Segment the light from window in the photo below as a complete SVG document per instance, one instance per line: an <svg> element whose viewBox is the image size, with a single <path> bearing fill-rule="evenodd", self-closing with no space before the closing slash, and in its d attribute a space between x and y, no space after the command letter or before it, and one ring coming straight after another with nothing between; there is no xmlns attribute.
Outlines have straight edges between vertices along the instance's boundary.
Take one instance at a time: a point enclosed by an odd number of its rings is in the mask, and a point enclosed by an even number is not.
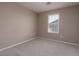
<svg viewBox="0 0 79 59"><path fill-rule="evenodd" d="M54 15L49 15L48 18L48 32L51 33L59 33L59 14L52 14Z"/></svg>

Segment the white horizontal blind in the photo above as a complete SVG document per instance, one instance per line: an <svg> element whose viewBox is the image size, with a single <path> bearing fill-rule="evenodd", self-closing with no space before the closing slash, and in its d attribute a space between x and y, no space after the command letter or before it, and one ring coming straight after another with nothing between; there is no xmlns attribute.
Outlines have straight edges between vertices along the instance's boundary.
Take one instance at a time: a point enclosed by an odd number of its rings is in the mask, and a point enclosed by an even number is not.
<svg viewBox="0 0 79 59"><path fill-rule="evenodd" d="M48 32L53 33L59 33L59 14L52 14L54 15L49 15L48 18Z"/></svg>

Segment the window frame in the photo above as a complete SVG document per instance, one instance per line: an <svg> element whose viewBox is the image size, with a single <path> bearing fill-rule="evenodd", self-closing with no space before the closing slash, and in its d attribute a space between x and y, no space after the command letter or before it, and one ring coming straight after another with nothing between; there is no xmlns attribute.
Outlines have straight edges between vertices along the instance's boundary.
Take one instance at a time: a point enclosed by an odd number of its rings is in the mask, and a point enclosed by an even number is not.
<svg viewBox="0 0 79 59"><path fill-rule="evenodd" d="M59 28L60 23L60 14L59 13L55 13L53 14L49 14L48 17L48 23L49 21L49 16L56 15L58 15L59 16L58 23L58 32L53 32L55 31L49 32L47 29L48 33L54 33L59 34L59 30L60 26ZM49 26L49 23L48 24ZM48 27L47 26L47 28L48 28Z"/></svg>

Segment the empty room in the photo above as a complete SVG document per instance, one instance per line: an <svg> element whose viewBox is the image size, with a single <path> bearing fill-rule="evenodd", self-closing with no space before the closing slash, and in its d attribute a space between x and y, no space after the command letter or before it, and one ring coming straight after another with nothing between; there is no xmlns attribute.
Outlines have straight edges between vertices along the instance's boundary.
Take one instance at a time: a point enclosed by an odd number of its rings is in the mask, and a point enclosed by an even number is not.
<svg viewBox="0 0 79 59"><path fill-rule="evenodd" d="M0 56L79 56L79 2L0 2Z"/></svg>

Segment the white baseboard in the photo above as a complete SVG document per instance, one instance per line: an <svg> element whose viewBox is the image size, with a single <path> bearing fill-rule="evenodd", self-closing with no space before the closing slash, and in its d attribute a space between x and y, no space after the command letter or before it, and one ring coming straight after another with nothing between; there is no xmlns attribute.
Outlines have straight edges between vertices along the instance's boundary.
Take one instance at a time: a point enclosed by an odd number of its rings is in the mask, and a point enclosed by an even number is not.
<svg viewBox="0 0 79 59"><path fill-rule="evenodd" d="M74 45L79 47L79 44L68 42L60 40L51 39L43 37L39 37L37 38L44 39L50 40L63 43Z"/></svg>
<svg viewBox="0 0 79 59"><path fill-rule="evenodd" d="M26 42L28 42L36 38L32 38L27 40L26 40L22 42L17 43L6 47L0 49L0 52L5 50L16 46L22 44Z"/></svg>

